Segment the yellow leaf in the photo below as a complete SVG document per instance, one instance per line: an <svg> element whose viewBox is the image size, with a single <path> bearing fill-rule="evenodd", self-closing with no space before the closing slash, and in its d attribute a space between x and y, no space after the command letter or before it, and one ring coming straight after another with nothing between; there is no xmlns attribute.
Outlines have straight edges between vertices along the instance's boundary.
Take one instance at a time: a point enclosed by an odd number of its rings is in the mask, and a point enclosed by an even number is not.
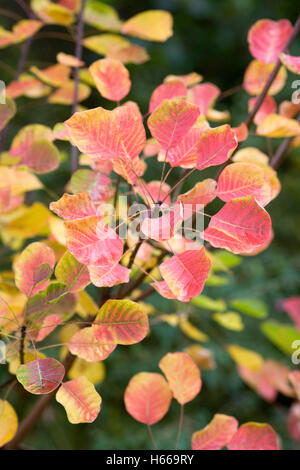
<svg viewBox="0 0 300 470"><path fill-rule="evenodd" d="M237 345L228 345L227 349L229 353L232 358L238 365L246 367L254 371L259 371L264 363L263 359L257 352L241 347Z"/></svg>
<svg viewBox="0 0 300 470"><path fill-rule="evenodd" d="M18 418L13 407L5 400L0 400L0 447L12 440L15 435L17 431L18 425Z"/></svg>
<svg viewBox="0 0 300 470"><path fill-rule="evenodd" d="M16 217L10 220L3 230L3 233L6 239L21 239L32 238L38 235L43 235L46 231L51 213L42 203L36 202L31 207L22 206L19 211L15 211Z"/></svg>
<svg viewBox="0 0 300 470"><path fill-rule="evenodd" d="M292 119L276 114L270 114L258 126L256 131L258 135L261 135L271 137L275 137L279 138L296 136L300 134L300 124L296 120Z"/></svg>
<svg viewBox="0 0 300 470"><path fill-rule="evenodd" d="M177 326L179 323L179 317L175 314L164 314L157 317L168 324L173 327Z"/></svg>
<svg viewBox="0 0 300 470"><path fill-rule="evenodd" d="M244 325L242 321L241 317L238 313L234 312L229 312L225 313L217 313L213 314L213 319L222 326L227 329L235 331L240 331L244 329Z"/></svg>
<svg viewBox="0 0 300 470"><path fill-rule="evenodd" d="M193 325L190 321L185 318L181 318L179 324L180 328L183 332L186 335L190 338L197 341L203 342L207 342L208 340L208 336Z"/></svg>
<svg viewBox="0 0 300 470"><path fill-rule="evenodd" d="M85 361L85 360L80 358L76 358L68 374L71 379L75 379L81 376L85 376L92 384L97 384L103 381L105 377L105 368L104 363L100 361L95 363Z"/></svg>
<svg viewBox="0 0 300 470"><path fill-rule="evenodd" d="M76 311L82 318L86 318L90 315L96 315L99 309L98 307L90 295L85 291L82 291L78 293L78 301L76 309Z"/></svg>
<svg viewBox="0 0 300 470"><path fill-rule="evenodd" d="M172 27L173 25L173 20L172 16L169 12L162 10L148 10L150 11L145 11L134 16L125 22L121 28L121 32L132 36L151 41L165 42L173 33Z"/></svg>

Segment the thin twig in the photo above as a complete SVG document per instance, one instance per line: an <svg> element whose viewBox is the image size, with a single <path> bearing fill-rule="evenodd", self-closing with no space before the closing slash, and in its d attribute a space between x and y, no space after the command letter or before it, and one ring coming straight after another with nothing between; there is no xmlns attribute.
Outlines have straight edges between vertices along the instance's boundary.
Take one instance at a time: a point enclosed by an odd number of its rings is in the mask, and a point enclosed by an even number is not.
<svg viewBox="0 0 300 470"><path fill-rule="evenodd" d="M184 406L182 403L180 406L180 413L178 427L177 435L176 440L175 446L174 450L177 450L179 443L182 430L183 425L184 413Z"/></svg>
<svg viewBox="0 0 300 470"><path fill-rule="evenodd" d="M153 448L157 450L157 446L153 435L151 425L147 424L147 427L148 431L153 447Z"/></svg>

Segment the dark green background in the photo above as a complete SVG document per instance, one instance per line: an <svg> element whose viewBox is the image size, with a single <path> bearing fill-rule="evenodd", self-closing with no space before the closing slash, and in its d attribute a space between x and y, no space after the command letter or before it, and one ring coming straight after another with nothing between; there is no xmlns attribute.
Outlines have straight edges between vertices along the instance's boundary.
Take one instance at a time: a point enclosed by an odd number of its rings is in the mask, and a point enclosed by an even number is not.
<svg viewBox="0 0 300 470"><path fill-rule="evenodd" d="M146 9L159 8L170 10L174 17L174 36L164 44L139 42L150 52L151 60L141 66L130 65L129 69L133 83L130 99L136 100L146 113L151 92L169 73L180 74L197 71L224 90L241 83L245 68L251 59L247 45L247 31L255 21L262 18L280 19L287 18L294 22L299 12L298 2L283 0L180 0L123 1L110 2L124 19ZM158 371L157 364L160 358L169 351L181 350L191 342L177 329L165 325L153 327L151 336L140 344L130 347L119 347L107 361L107 379L98 387L103 399L103 410L93 425L72 425L67 422L64 410L56 403L48 409L26 442L29 447L40 449L143 449L151 447L145 426L134 421L125 411L122 399L125 387L132 375L141 371ZM218 367L215 371L203 373L204 386L200 395L187 408L180 448L189 448L191 433L206 425L215 412L235 415L241 422L250 421L265 421L271 423L283 439L285 448L292 449L296 446L288 437L285 423L289 402L282 397L274 404L268 404L242 383L235 370L235 366L219 344L218 337L225 343L234 342L259 351L266 357L273 357L291 365L289 361L266 340L259 331L259 321L245 318L246 330L242 333L230 334L213 322L207 313L196 309L192 320L207 333L213 327L216 333L208 347L214 350ZM288 323L285 313L275 311L275 301L299 293L299 279L300 267L299 240L300 236L299 209L300 149L293 152L279 170L282 192L268 207L273 220L275 239L270 248L260 256L246 258L242 264L234 270L230 285L222 288L206 288L205 293L213 298L256 297L267 302L271 316ZM14 119L9 131L8 143L20 127L28 123L44 123L51 126L69 117L70 108L20 99L18 116ZM74 53L74 44L54 39L39 39L34 41L29 57L29 63L43 67L54 62L58 51ZM152 429L161 448L170 448L174 445L179 408L174 402L167 417ZM246 117L248 95L241 91L217 105L218 109L230 109L234 125L239 123ZM15 67L20 51L18 47L0 50L0 78L8 83L11 79L6 66ZM69 165L67 160L55 174L44 177L44 181L58 193L62 193L69 176ZM21 417L36 399L28 400L14 392L11 397ZM164 299L153 296L151 300L161 312L173 312L178 307ZM291 99L291 82L298 78L290 73L286 87L276 98L278 103L284 99ZM94 92L87 102L89 108L101 105L108 107L109 103ZM23 15L13 0L0 0L0 7ZM147 178L159 179L161 167L154 163L148 168ZM259 146L263 151L267 151L265 139L251 138L249 144ZM84 58L88 64L98 57L91 52L84 49ZM12 20L0 14L2 26L12 26ZM300 55L300 39L292 48L292 54ZM48 26L47 30L63 32L63 28ZM186 190L194 183L195 179L186 184ZM5 371L1 366L0 374L5 378ZM186 309L182 303L179 308Z"/></svg>

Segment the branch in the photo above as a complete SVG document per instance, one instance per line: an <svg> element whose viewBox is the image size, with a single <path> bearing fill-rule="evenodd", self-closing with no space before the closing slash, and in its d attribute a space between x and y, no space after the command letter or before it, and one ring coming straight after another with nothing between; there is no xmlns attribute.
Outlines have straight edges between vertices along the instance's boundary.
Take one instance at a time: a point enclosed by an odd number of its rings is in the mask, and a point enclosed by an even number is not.
<svg viewBox="0 0 300 470"><path fill-rule="evenodd" d="M86 0L82 0L78 18L78 22L76 42L75 55L78 60L81 60L82 56L82 43L84 28L84 9ZM77 111L78 104L79 84L79 67L75 67L74 72L74 97L72 109L72 115ZM78 154L77 147L73 146L71 148L71 169L73 174L77 170L78 166Z"/></svg>
<svg viewBox="0 0 300 470"><path fill-rule="evenodd" d="M281 66L281 62L279 57L276 64L267 81L260 95L259 95L253 108L246 118L245 123L249 129L252 123L255 116L259 110L269 90L279 71ZM298 34L300 29L300 15L299 15L295 24L292 32L282 52L288 53L290 47L294 41Z"/></svg>

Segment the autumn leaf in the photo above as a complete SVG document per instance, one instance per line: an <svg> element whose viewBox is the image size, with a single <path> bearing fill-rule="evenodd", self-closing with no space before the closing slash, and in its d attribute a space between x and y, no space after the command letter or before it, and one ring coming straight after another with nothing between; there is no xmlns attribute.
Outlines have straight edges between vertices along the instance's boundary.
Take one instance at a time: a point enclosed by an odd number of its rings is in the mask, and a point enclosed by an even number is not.
<svg viewBox="0 0 300 470"><path fill-rule="evenodd" d="M248 37L249 48L252 55L257 59L267 64L271 64L276 62L288 39L291 34L293 29L290 21L285 19L277 21L268 20L267 18L256 22L249 30Z"/></svg>
<svg viewBox="0 0 300 470"><path fill-rule="evenodd" d="M93 324L93 330L95 338L99 341L103 343L123 344L127 345L137 343L143 340L147 334L149 328L147 315L139 304L129 300L108 300L100 309Z"/></svg>
<svg viewBox="0 0 300 470"><path fill-rule="evenodd" d="M174 147L179 144L181 140L197 120L199 113L198 107L180 98L174 98L171 100L163 100L151 115L148 120L148 126L152 135L160 144L165 150Z"/></svg>
<svg viewBox="0 0 300 470"><path fill-rule="evenodd" d="M148 10L140 13L134 16L125 22L121 28L121 32L132 36L151 41L155 41L162 42L166 41L173 33L172 28L173 24L173 20L172 16L169 12L162 10Z"/></svg>
<svg viewBox="0 0 300 470"><path fill-rule="evenodd" d="M0 400L0 445L1 447L13 439L17 431L18 427L18 418L14 409L8 401L4 400Z"/></svg>
<svg viewBox="0 0 300 470"><path fill-rule="evenodd" d="M47 358L45 359L36 359L36 360L19 366L17 373L17 379L29 393L40 395L41 394L48 394L57 388L60 384L65 374L65 367L59 362L52 358Z"/></svg>
<svg viewBox="0 0 300 470"><path fill-rule="evenodd" d="M18 288L28 296L31 296L44 289L49 283L48 279L51 273L51 270L48 274L45 279L40 280L37 276L38 271L41 265L46 264L53 269L55 262L55 258L53 250L46 245L40 242L34 242L26 247L24 251L20 254L15 263L14 266L15 281Z"/></svg>
<svg viewBox="0 0 300 470"><path fill-rule="evenodd" d="M251 422L241 425L236 433L233 437L231 441L227 446L229 450L279 450L277 435L271 426L264 423L260 423Z"/></svg>
<svg viewBox="0 0 300 470"><path fill-rule="evenodd" d="M96 391L94 386L84 375L75 379L63 383L56 394L56 401L63 405L67 414L69 422L73 424L84 423L90 423L94 422L100 412L102 400L100 395Z"/></svg>
<svg viewBox="0 0 300 470"><path fill-rule="evenodd" d="M124 396L125 406L127 411L132 417L138 421L148 425L151 425L156 423L162 419L168 411L172 400L172 393L166 380L159 373L151 373L141 372L133 377L130 381L126 389Z"/></svg>
<svg viewBox="0 0 300 470"><path fill-rule="evenodd" d="M234 253L239 253L250 252L257 247L264 244L270 237L271 225L271 220L269 215L255 200L251 195L243 198L238 198L226 203L224 207L216 214L211 219L207 229L204 232L204 238L211 243L214 247L225 248Z"/></svg>
<svg viewBox="0 0 300 470"><path fill-rule="evenodd" d="M199 431L193 433L192 438L192 450L219 450L226 446L231 440L238 428L238 422L234 417L222 414L215 414L212 420L206 427Z"/></svg>
<svg viewBox="0 0 300 470"><path fill-rule="evenodd" d="M94 335L94 331L92 327L87 327L77 331L73 337L69 340L68 347L71 353L89 362L93 362L102 361L106 359L113 351L116 347L116 344L108 344L102 343L97 340Z"/></svg>
<svg viewBox="0 0 300 470"><path fill-rule="evenodd" d="M166 377L174 397L181 405L183 405L194 399L201 390L202 383L199 369L193 360L188 354L180 352L176 352L174 353L169 353L160 360L159 365L160 369L162 370Z"/></svg>
<svg viewBox="0 0 300 470"><path fill-rule="evenodd" d="M131 82L129 77L129 73L125 66L118 60L110 58L102 59L95 62L88 68L94 80L98 90L103 97L113 101L119 102L129 93L131 86Z"/></svg>
<svg viewBox="0 0 300 470"><path fill-rule="evenodd" d="M173 256L162 263L159 267L161 273L168 286L179 301L188 302L191 298L200 294L210 271L211 263L205 252L204 246L199 250L188 250L182 253Z"/></svg>

